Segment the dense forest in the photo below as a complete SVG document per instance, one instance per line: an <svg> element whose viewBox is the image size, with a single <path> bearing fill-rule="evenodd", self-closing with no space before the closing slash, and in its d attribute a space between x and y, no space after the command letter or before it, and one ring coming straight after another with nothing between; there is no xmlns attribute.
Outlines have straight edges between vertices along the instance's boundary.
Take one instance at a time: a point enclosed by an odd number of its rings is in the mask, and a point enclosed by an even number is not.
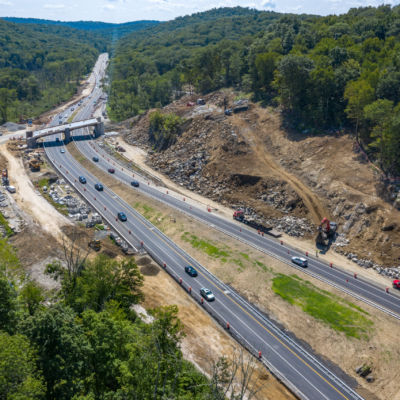
<svg viewBox="0 0 400 400"><path fill-rule="evenodd" d="M114 35L121 37L128 33L144 29L158 24L158 21L151 20L135 21L124 23L109 23L97 21L59 21L30 18L2 17L1 19L11 22L47 25L55 25L74 28L76 29L95 32L105 37L110 38Z"/></svg>
<svg viewBox="0 0 400 400"><path fill-rule="evenodd" d="M16 121L36 116L71 97L75 92L81 78L91 71L99 52L106 50L106 41L101 36L67 27L24 24L17 24L0 20L0 123L10 120Z"/></svg>
<svg viewBox="0 0 400 400"><path fill-rule="evenodd" d="M0 239L0 398L12 400L83 400L164 399L189 400L226 399L225 395L230 386L231 364L224 358L215 361L211 379L207 379L190 363L183 359L180 343L184 335L182 323L177 317L177 306L161 307L150 311L149 321L145 323L130 307L143 299L142 286L143 278L132 258L118 262L103 255L88 260L84 254L67 249L63 267L57 263L49 264L46 272L60 282L60 289L55 292L43 290L34 282L21 275L18 260L13 250L4 239Z"/></svg>
<svg viewBox="0 0 400 400"><path fill-rule="evenodd" d="M182 89L192 86L201 94L225 87L233 87L266 105L279 106L284 112L285 118L292 126L305 134L337 131L345 128L353 130L357 139L387 172L400 174L400 104L400 7L381 6L353 9L343 15L326 17L287 15L237 8L221 9L182 18L125 37L119 43L111 66L110 115L119 121L153 107L160 107L171 101Z"/></svg>

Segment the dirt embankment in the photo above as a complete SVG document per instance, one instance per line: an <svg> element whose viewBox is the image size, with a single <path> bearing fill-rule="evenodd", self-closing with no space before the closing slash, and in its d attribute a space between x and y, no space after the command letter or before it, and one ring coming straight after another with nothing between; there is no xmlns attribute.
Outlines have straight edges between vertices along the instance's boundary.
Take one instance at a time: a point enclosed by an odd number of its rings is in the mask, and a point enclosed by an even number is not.
<svg viewBox="0 0 400 400"><path fill-rule="evenodd" d="M127 143L140 146L149 151L147 161L151 167L167 176L181 186L227 206L246 206L265 217L266 221L296 236L312 237L310 226L315 228L324 215L338 221L342 241L335 249L343 254L356 253L359 259L372 260L376 263L391 266L398 265L400 257L400 212L382 198L385 194L379 176L371 165L362 160L353 150L353 139L348 136L337 137L324 135L311 137L304 134L291 133L283 128L281 116L278 112L251 103L249 110L232 116L225 116L223 112L224 97L233 102L233 94L218 92L205 97L207 105L191 107L186 106L188 98L181 99L164 108L164 112L174 112L186 119L184 130L174 145L159 153L153 153L148 142L149 119L148 114L126 121L118 127L125 135ZM296 229L289 227L295 223L288 216L304 218Z"/></svg>

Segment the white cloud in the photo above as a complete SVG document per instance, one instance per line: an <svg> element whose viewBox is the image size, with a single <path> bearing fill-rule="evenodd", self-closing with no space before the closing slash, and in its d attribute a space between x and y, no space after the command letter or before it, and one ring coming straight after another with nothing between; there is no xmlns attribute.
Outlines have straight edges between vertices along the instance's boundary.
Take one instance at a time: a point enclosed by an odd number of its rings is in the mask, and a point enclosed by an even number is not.
<svg viewBox="0 0 400 400"><path fill-rule="evenodd" d="M65 5L63 4L44 4L43 8L48 9L61 9L65 8Z"/></svg>
<svg viewBox="0 0 400 400"><path fill-rule="evenodd" d="M9 1L5 0L0 0L0 6L10 6L13 4Z"/></svg>
<svg viewBox="0 0 400 400"><path fill-rule="evenodd" d="M106 4L105 6L104 4L102 8L105 10L112 10L116 9L115 5L111 4Z"/></svg>

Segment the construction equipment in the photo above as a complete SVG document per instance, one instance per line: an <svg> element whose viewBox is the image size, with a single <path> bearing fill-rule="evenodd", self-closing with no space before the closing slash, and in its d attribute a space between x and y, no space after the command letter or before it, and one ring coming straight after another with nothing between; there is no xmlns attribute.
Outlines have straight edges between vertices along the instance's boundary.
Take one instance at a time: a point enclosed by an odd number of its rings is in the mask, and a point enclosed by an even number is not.
<svg viewBox="0 0 400 400"><path fill-rule="evenodd" d="M243 209L239 209L233 212L233 219L234 219L243 223L250 226L251 227L258 230L260 232L270 234L275 237L279 237L281 233L274 231L273 231L272 227L268 227L264 226L262 222L253 217L245 216Z"/></svg>
<svg viewBox="0 0 400 400"><path fill-rule="evenodd" d="M101 247L101 243L100 240L91 240L88 244L88 246L97 252L100 251Z"/></svg>
<svg viewBox="0 0 400 400"><path fill-rule="evenodd" d="M8 174L8 170L6 169L5 168L2 172L2 185L4 186L8 186L9 184Z"/></svg>
<svg viewBox="0 0 400 400"><path fill-rule="evenodd" d="M337 230L337 224L334 222L328 220L328 218L324 217L318 227L318 233L316 239L316 243L323 246L329 246L330 241L334 238Z"/></svg>
<svg viewBox="0 0 400 400"><path fill-rule="evenodd" d="M33 173L34 172L40 171L40 161L36 159L31 159L29 162L29 167Z"/></svg>

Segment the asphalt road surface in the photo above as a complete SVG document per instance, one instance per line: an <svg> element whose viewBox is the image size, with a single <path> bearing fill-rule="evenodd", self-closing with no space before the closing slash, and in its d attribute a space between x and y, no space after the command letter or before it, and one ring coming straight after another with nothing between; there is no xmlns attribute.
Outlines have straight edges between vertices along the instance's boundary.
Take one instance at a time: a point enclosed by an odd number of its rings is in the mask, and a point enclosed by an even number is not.
<svg viewBox="0 0 400 400"><path fill-rule="evenodd" d="M149 181L135 172L133 179L132 172L122 166L93 141L76 140L76 145L83 155L91 160L95 155L101 160L94 165L106 172L108 168L115 168L114 177L129 186L134 178L140 183L140 187L135 189L207 224L210 227L221 231L286 263L291 266L309 274L379 309L400 320L400 298L393 288L388 294L385 288L369 281L358 274L356 276L336 266L331 266L315 257L308 256L308 267L303 269L290 261L293 256L305 257L305 254L293 248L281 244L281 241L265 235L260 235L255 229L247 228L244 224L226 219L207 211L205 207L201 208L195 206L173 196L166 194L165 188L158 187L153 184L149 185Z"/></svg>
<svg viewBox="0 0 400 400"><path fill-rule="evenodd" d="M176 279L179 284L237 340L254 354L300 398L313 400L320 399L363 399L350 386L332 372L320 361L287 335L270 320L244 299L216 278L204 267L186 253L154 226L104 185L104 191L97 191L93 186L99 181L78 163L65 148L65 153L61 153L62 141L56 143L55 138L46 138L45 149L48 157L55 167L70 183L103 217L128 243L137 248L143 247L162 267ZM101 90L96 88L89 99L84 103L74 120L88 119L93 113L93 104L101 95ZM199 292L201 287L208 287L215 295L215 301L209 302L202 300ZM258 237L250 231L242 230L248 240L268 243L265 238ZM191 264L199 273L194 279L185 273L183 268ZM96 75L101 78L101 70L106 62L101 57L95 67ZM119 221L117 217L118 212L125 212L128 221ZM79 183L78 176L85 176L87 184ZM237 235L239 227L234 224L228 224L227 227L233 226ZM75 133L81 136L87 135L87 131ZM57 124L56 117L51 124ZM117 176L121 178L118 170ZM138 190L131 187L130 190Z"/></svg>

